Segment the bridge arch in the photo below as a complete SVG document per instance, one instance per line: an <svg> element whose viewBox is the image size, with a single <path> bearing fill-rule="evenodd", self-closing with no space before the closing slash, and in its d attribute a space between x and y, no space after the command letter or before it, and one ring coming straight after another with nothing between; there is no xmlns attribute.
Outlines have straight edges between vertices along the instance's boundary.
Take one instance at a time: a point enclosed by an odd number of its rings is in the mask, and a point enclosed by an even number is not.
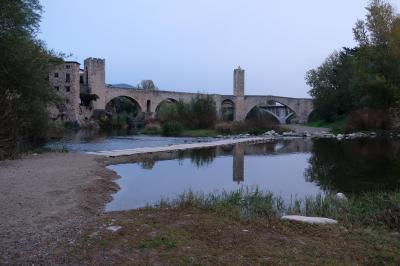
<svg viewBox="0 0 400 266"><path fill-rule="evenodd" d="M106 111L113 113L119 113L123 111L122 109L127 107L129 111L133 111L133 109L129 109L129 107L127 106L123 106L125 105L124 100L128 100L132 105L132 108L136 108L136 116L140 115L143 111L143 109L139 102L135 99L131 97L123 95L118 96L114 97L107 102L105 107Z"/></svg>
<svg viewBox="0 0 400 266"><path fill-rule="evenodd" d="M225 99L221 101L221 116L223 120L228 121L233 121L234 117L235 108L235 104L233 100L229 99Z"/></svg>
<svg viewBox="0 0 400 266"><path fill-rule="evenodd" d="M253 106L249 105L246 109L246 119L249 119L249 116L253 113L251 112L255 112L255 108L257 108L262 112L269 115L273 118L280 124L286 124L289 120L290 119L296 116L296 113L290 107L283 103L274 99L270 99L266 100L265 99L258 102L255 102Z"/></svg>
<svg viewBox="0 0 400 266"><path fill-rule="evenodd" d="M173 98L169 97L169 98L162 99L161 102L160 100L156 106L154 116L155 118L159 118L159 114L162 107L166 105L176 104L179 101Z"/></svg>

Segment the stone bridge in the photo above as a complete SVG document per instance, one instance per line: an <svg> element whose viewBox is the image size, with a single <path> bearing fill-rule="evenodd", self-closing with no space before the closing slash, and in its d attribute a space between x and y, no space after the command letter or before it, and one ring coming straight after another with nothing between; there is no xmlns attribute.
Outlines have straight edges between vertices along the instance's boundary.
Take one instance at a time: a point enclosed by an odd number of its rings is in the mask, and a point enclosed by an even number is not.
<svg viewBox="0 0 400 266"><path fill-rule="evenodd" d="M235 121L240 121L244 120L249 112L256 106L271 106L267 103L274 102L278 103L284 106L279 108L287 107L290 111L281 116L278 115L271 111L267 110L266 111L276 118L280 123L284 124L290 117L295 116L301 124L302 123L307 122L309 116L313 109L313 105L311 99L303 99L273 96L244 96L244 105L242 110L237 110L235 107L236 97L233 95L224 95L210 94L216 104L218 118L222 120L222 105L225 103L229 103L232 107L235 113L234 118ZM185 102L190 102L198 93L175 92L169 91L161 91L157 90L149 91L137 89L129 89L110 86L106 86L104 93L104 105L98 107L98 109L105 109L106 104L116 97L127 97L136 103L142 112L145 112L152 116L156 114L159 107L164 101L170 101L175 102L181 100Z"/></svg>
<svg viewBox="0 0 400 266"><path fill-rule="evenodd" d="M172 102L181 100L185 102L190 102L198 93L177 92L171 91L138 89L113 86L105 83L105 59L88 58L84 62L84 69L80 69L80 64L76 62L67 62L57 67L49 74L50 80L57 91L62 97L67 98L68 105L65 111L68 120L73 120L78 121L87 120L94 110L105 110L108 103L113 99L120 97L126 97L133 101L147 117L155 117L160 104L166 101ZM245 71L240 68L234 70L233 89L233 95L229 95L209 94L214 99L218 118L222 120L224 110L228 110L233 114L233 121L243 121L249 113L254 107L259 107L273 116L281 123L286 123L291 119L296 122L301 123L307 122L309 116L313 110L313 104L311 99L295 98L276 96L245 95ZM80 100L80 93L85 93L96 94L99 98L91 103L90 113L88 110L83 110ZM65 92L61 89L65 87Z"/></svg>

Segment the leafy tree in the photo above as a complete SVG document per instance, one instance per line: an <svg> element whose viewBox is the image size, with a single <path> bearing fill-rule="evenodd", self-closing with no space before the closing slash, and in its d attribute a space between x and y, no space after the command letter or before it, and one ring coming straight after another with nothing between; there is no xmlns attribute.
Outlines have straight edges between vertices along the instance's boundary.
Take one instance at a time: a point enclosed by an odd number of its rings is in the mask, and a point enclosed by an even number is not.
<svg viewBox="0 0 400 266"><path fill-rule="evenodd" d="M142 80L140 84L138 86L139 89L150 90L158 90L158 86L157 88L152 80Z"/></svg>
<svg viewBox="0 0 400 266"><path fill-rule="evenodd" d="M368 13L365 20L358 20L353 29L354 38L359 45L352 49L345 48L341 51L334 53L319 67L308 72L306 77L307 83L311 86L310 95L313 97L317 115L321 118L328 121L354 110L386 109L400 106L400 17L389 2L382 0L372 0L367 8Z"/></svg>
<svg viewBox="0 0 400 266"><path fill-rule="evenodd" d="M214 101L211 96L207 95L206 96L198 95L196 97L191 100L191 110L193 117L193 125L197 128L210 128L214 127L216 120L216 106Z"/></svg>
<svg viewBox="0 0 400 266"><path fill-rule="evenodd" d="M306 76L307 84L311 86L310 94L313 98L316 112L320 118L329 121L334 121L337 117L346 113L352 109L355 102L355 98L352 89L352 68L354 57L357 52L357 49L351 49L345 48L339 52L335 52L329 56L321 66L316 69L309 71Z"/></svg>
<svg viewBox="0 0 400 266"><path fill-rule="evenodd" d="M48 50L42 42L36 39L36 34L38 30L42 9L38 0L16 0L12 1L0 1L0 148L0 157L9 156L17 151L46 138L48 117L46 108L49 103L56 99L48 81L48 74L52 65L59 62L55 54Z"/></svg>

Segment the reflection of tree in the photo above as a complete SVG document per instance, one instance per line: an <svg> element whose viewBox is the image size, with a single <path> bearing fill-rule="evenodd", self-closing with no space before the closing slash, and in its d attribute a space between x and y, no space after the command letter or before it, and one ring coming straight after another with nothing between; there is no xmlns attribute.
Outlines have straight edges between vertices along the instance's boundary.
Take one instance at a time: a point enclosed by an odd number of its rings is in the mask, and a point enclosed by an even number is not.
<svg viewBox="0 0 400 266"><path fill-rule="evenodd" d="M309 160L310 166L305 172L305 177L307 181L319 184L323 190L329 190L345 192L358 192L377 189L395 189L400 187L400 152L399 150L400 142L391 140L377 139L362 139L347 141L325 140L316 140L313 146L312 155Z"/></svg>
<svg viewBox="0 0 400 266"><path fill-rule="evenodd" d="M143 162L142 160L140 164L141 164L142 169L149 169L149 170L153 169L154 165L155 165L155 161L154 160L150 158L148 158L144 159Z"/></svg>
<svg viewBox="0 0 400 266"><path fill-rule="evenodd" d="M206 148L191 150L190 153L191 162L197 166L198 167L209 165L213 161L216 156L216 147L209 147L211 148Z"/></svg>

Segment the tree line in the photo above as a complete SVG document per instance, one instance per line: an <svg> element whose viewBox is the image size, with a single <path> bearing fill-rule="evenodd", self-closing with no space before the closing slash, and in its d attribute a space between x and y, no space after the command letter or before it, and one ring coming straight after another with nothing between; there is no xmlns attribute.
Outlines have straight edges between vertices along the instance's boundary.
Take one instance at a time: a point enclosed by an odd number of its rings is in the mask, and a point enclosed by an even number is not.
<svg viewBox="0 0 400 266"><path fill-rule="evenodd" d="M33 143L38 143L46 137L48 121L47 105L57 99L50 86L48 79L48 74L51 67L61 60L59 56L47 48L44 43L37 38L42 11L39 0L15 0L11 1L0 1L0 158L12 156L17 151L25 149Z"/></svg>
<svg viewBox="0 0 400 266"><path fill-rule="evenodd" d="M315 119L320 119L330 122L346 115L349 126L360 127L377 127L383 128L388 126L388 114L391 108L396 108L400 106L400 17L392 5L387 0L372 0L366 8L367 14L365 20L358 20L353 28L354 39L357 43L356 47L346 47L332 53L318 68L310 70L306 76L307 84L311 86L310 94L313 98L315 109Z"/></svg>

